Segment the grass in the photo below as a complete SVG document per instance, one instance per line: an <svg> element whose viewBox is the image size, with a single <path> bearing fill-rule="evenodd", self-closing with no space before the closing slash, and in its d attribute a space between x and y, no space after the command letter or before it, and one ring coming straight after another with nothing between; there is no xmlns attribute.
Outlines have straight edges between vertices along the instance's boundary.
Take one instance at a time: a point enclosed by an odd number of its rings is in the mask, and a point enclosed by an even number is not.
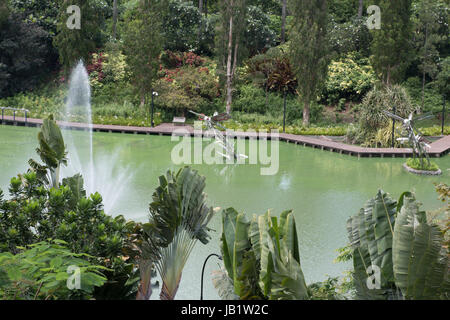
<svg viewBox="0 0 450 320"><path fill-rule="evenodd" d="M416 170L435 171L438 171L439 169L438 165L434 162L432 161L431 160L429 165L425 158L423 161L424 165L423 167L422 167L418 158L409 158L406 163L408 167L409 167Z"/></svg>

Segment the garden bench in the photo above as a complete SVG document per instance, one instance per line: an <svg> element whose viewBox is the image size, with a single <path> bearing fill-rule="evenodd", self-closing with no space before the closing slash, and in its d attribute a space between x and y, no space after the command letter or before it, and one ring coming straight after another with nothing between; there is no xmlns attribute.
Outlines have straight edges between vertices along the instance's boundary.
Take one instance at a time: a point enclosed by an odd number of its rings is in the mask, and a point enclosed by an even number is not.
<svg viewBox="0 0 450 320"><path fill-rule="evenodd" d="M174 117L173 119L173 123L176 125L184 125L186 120L186 118L184 117Z"/></svg>

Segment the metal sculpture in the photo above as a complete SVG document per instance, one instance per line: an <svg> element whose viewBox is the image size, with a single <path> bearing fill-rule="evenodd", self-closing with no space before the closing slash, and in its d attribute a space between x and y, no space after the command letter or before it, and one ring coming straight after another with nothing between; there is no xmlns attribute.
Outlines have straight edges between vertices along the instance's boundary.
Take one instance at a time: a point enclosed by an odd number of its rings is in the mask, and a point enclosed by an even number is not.
<svg viewBox="0 0 450 320"><path fill-rule="evenodd" d="M406 137L396 139L401 143L409 142L413 152L413 158L419 158L421 167L424 168L424 157L429 165L431 164L427 150L430 146L425 140L424 135L414 126L415 122L423 120L434 117L434 115L428 114L413 119L413 114L410 114L408 118L402 118L392 113L387 111L383 111L387 116L402 123L402 126L406 133Z"/></svg>
<svg viewBox="0 0 450 320"><path fill-rule="evenodd" d="M226 132L226 128L219 123L231 119L231 116L227 113L218 114L216 111L213 116L209 117L204 114L200 114L190 110L189 112L199 117L199 120L204 121L206 125L208 131L211 131L215 137L216 143L220 145L223 149L225 153L218 153L229 160L233 158L235 160L244 159L249 158L245 155L239 154L235 152L234 142L232 142L223 134L222 130Z"/></svg>

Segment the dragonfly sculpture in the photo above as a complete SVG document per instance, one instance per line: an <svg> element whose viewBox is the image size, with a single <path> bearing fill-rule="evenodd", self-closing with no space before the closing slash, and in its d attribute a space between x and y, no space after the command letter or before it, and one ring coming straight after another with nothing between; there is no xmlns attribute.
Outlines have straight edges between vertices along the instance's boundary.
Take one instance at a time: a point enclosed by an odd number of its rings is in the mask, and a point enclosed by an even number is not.
<svg viewBox="0 0 450 320"><path fill-rule="evenodd" d="M426 114L413 119L413 114L410 114L408 118L402 118L399 116L387 111L383 111L387 116L402 123L402 127L406 133L406 137L403 137L396 139L401 143L409 142L413 152L413 158L419 157L420 162L422 167L424 167L424 158L430 166L430 161L427 150L430 146L425 140L424 135L420 131L415 125L416 122L434 117L434 115L430 114Z"/></svg>
<svg viewBox="0 0 450 320"><path fill-rule="evenodd" d="M245 155L239 154L235 152L234 142L232 142L223 134L222 130L226 131L226 128L219 123L231 119L231 116L227 113L218 114L216 111L213 116L209 117L204 114L200 114L190 110L189 112L199 117L199 120L203 121L206 125L208 131L211 131L214 135L217 144L219 144L223 149L225 153L218 153L222 156L228 159L232 159L236 160L249 158Z"/></svg>

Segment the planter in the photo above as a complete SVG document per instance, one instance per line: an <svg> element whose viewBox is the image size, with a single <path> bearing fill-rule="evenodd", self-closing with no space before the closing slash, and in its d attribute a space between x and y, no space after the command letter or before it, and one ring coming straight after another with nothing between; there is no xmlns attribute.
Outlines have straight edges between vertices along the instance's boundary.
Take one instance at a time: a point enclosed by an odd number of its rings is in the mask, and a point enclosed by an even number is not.
<svg viewBox="0 0 450 320"><path fill-rule="evenodd" d="M436 170L438 171L420 170L414 169L410 167L405 163L404 162L403 166L407 171L415 174L422 175L441 175L442 173L441 169Z"/></svg>

